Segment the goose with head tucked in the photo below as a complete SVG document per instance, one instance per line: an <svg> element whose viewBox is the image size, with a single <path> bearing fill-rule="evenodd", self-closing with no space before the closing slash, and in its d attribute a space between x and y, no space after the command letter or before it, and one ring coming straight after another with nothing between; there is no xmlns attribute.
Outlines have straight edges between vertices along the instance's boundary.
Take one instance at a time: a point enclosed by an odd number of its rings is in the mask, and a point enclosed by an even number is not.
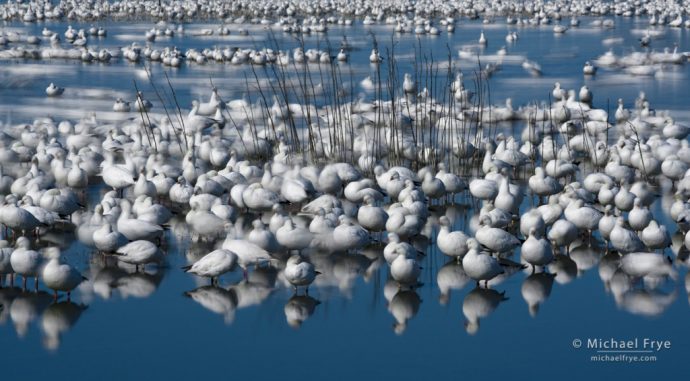
<svg viewBox="0 0 690 381"><path fill-rule="evenodd" d="M535 229L536 233L540 236L544 235L546 230L546 224L544 219L541 213L538 209L532 209L524 213L520 217L520 222L519 226L520 232L523 236L528 237L530 229Z"/></svg>
<svg viewBox="0 0 690 381"><path fill-rule="evenodd" d="M533 191L532 192L538 196L549 196L558 193L562 190L562 186L557 180L550 176L545 175L543 168L539 167L535 167L535 174L530 177L528 181L529 188Z"/></svg>
<svg viewBox="0 0 690 381"><path fill-rule="evenodd" d="M426 196L430 199L436 199L441 197L445 195L446 193L445 185L441 179L437 178L430 172L426 172L422 184L422 190Z"/></svg>
<svg viewBox="0 0 690 381"><path fill-rule="evenodd" d="M117 249L115 254L118 260L119 261L133 265L135 265L138 271L139 266L145 266L151 263L161 263L163 260L163 255L157 245L147 240L135 240Z"/></svg>
<svg viewBox="0 0 690 381"><path fill-rule="evenodd" d="M642 205L641 200L636 197L634 201L634 205L632 209L628 214L628 222L631 228L635 231L640 232L647 227L653 218L651 211L644 205Z"/></svg>
<svg viewBox="0 0 690 381"><path fill-rule="evenodd" d="M299 255L292 255L287 261L285 268L283 272L286 279L294 288L296 293L298 287L302 286L305 287L305 291L308 295L308 288L314 281L319 272L315 270L315 266Z"/></svg>
<svg viewBox="0 0 690 381"><path fill-rule="evenodd" d="M251 265L258 266L266 263L270 263L273 259L268 252L255 244L245 240L236 239L229 235L228 235L222 245L222 249L229 250L237 255L237 264L242 268L245 279L247 278L247 270Z"/></svg>
<svg viewBox="0 0 690 381"><path fill-rule="evenodd" d="M440 251L444 254L461 262L464 255L468 252L467 241L469 238L463 231L451 231L451 223L449 218L443 215L439 220L441 226L437 238L437 244Z"/></svg>
<svg viewBox="0 0 690 381"><path fill-rule="evenodd" d="M203 277L210 278L212 284L217 283L218 277L230 271L235 267L238 258L236 254L228 250L222 249L217 249L205 255L193 264L183 267L184 271Z"/></svg>
<svg viewBox="0 0 690 381"><path fill-rule="evenodd" d="M47 87L45 91L47 96L50 97L57 97L63 94L65 89L61 87L57 86L53 83L51 82L49 86Z"/></svg>
<svg viewBox="0 0 690 381"><path fill-rule="evenodd" d="M531 228L527 240L522 244L521 251L521 259L530 264L535 268L538 266L545 266L552 262L554 258L551 245L544 237L537 235L537 231L535 228Z"/></svg>
<svg viewBox="0 0 690 381"><path fill-rule="evenodd" d="M598 228L599 232L606 242L607 244L610 237L610 233L616 225L617 218L614 214L614 210L612 205L607 205L604 210L604 214L599 221Z"/></svg>
<svg viewBox="0 0 690 381"><path fill-rule="evenodd" d="M452 195L459 193L467 189L467 185L465 181L459 176L453 173L447 171L446 165L443 163L439 163L438 166L439 169L434 177L438 178L443 184L446 192Z"/></svg>
<svg viewBox="0 0 690 381"><path fill-rule="evenodd" d="M279 198L276 193L262 187L260 183L255 183L248 186L242 193L242 202L250 209L260 211L267 210L271 210L275 204L279 203Z"/></svg>
<svg viewBox="0 0 690 381"><path fill-rule="evenodd" d="M10 202L9 203L7 197L0 202L0 223L10 229L14 231L27 233L31 232L42 224L29 210L16 206L16 199Z"/></svg>
<svg viewBox="0 0 690 381"><path fill-rule="evenodd" d="M413 286L417 284L417 279L421 272L421 268L416 259L416 255L410 256L406 251L399 247L394 250L398 255L392 262L390 265L390 272L391 276L399 285L399 287L406 286Z"/></svg>
<svg viewBox="0 0 690 381"><path fill-rule="evenodd" d="M498 195L499 189L498 185L495 181L477 178L470 182L469 187L471 195L476 198L483 200L493 200Z"/></svg>
<svg viewBox="0 0 690 381"><path fill-rule="evenodd" d="M364 204L358 209L357 216L358 223L364 228L371 232L380 232L385 230L386 221L388 220L389 216L383 208L375 205L373 196L367 195L364 198Z"/></svg>
<svg viewBox="0 0 690 381"><path fill-rule="evenodd" d="M38 290L38 279L42 264L42 258L39 252L31 249L29 239L25 237L19 237L16 242L15 249L12 253L10 259L11 266L15 274L22 276L23 289L26 290L27 277L35 277L35 289Z"/></svg>
<svg viewBox="0 0 690 381"><path fill-rule="evenodd" d="M409 243L401 240L397 234L393 233L389 233L387 239L388 237L388 242L383 250L383 254L384 258L389 265L400 255L405 255L411 257L418 255L417 249Z"/></svg>
<svg viewBox="0 0 690 381"><path fill-rule="evenodd" d="M664 249L670 245L671 241L667 228L663 225L659 225L656 220L652 219L646 227L639 233L639 237L646 246L648 248L652 250Z"/></svg>
<svg viewBox="0 0 690 381"><path fill-rule="evenodd" d="M367 244L370 240L369 232L361 226L354 224L352 220L348 217L343 215L339 219L340 223L333 231L333 246L336 251L347 251L360 248Z"/></svg>
<svg viewBox="0 0 690 381"><path fill-rule="evenodd" d="M577 227L578 229L585 230L590 233L598 228L599 221L602 217L602 213L590 206L585 205L583 200L578 199L578 200L571 201L564 211L565 218Z"/></svg>
<svg viewBox="0 0 690 381"><path fill-rule="evenodd" d="M609 239L610 243L614 249L623 254L633 252L638 252L644 250L644 245L636 233L628 229L625 225L625 221L622 217L618 217L616 221L616 225L611 231Z"/></svg>
<svg viewBox="0 0 690 381"><path fill-rule="evenodd" d="M26 210L34 216L40 223L42 225L50 227L54 226L57 222L61 221L58 214L41 207L34 204L33 199L30 195L27 195L22 198L21 204L21 208Z"/></svg>
<svg viewBox="0 0 690 381"><path fill-rule="evenodd" d="M550 226L558 220L563 213L563 209L560 205L558 201L558 196L551 195L547 204L541 205L535 209L541 214L545 226Z"/></svg>
<svg viewBox="0 0 690 381"><path fill-rule="evenodd" d="M300 251L309 247L312 243L314 236L307 228L295 225L292 219L288 217L284 221L282 226L276 232L275 236L279 244L289 250Z"/></svg>
<svg viewBox="0 0 690 381"><path fill-rule="evenodd" d="M276 253L281 250L281 246L272 232L266 228L263 222L259 219L252 221L253 229L249 233L247 237L248 241L260 247L270 253Z"/></svg>
<svg viewBox="0 0 690 381"><path fill-rule="evenodd" d="M480 227L475 234L475 240L480 244L497 254L509 252L520 245L520 241L513 235L503 229L495 228L490 226L490 217L484 216L480 218Z"/></svg>
<svg viewBox="0 0 690 381"><path fill-rule="evenodd" d="M115 231L110 223L105 223L93 232L93 243L100 252L109 253L114 253L121 247L129 243L126 237L117 231Z"/></svg>
<svg viewBox="0 0 690 381"><path fill-rule="evenodd" d="M42 278L45 285L54 292L54 297L57 301L58 291L66 292L68 301L69 301L72 292L82 281L86 280L78 270L68 264L60 263L60 250L56 247L50 247L45 249L45 256L49 259L42 271Z"/></svg>
<svg viewBox="0 0 690 381"><path fill-rule="evenodd" d="M479 252L479 242L472 238L467 240L468 251L462 261L463 268L468 276L473 279L479 284L482 280L485 282L485 288L488 284L488 281L505 272L504 271L497 259L487 254Z"/></svg>
<svg viewBox="0 0 690 381"><path fill-rule="evenodd" d="M153 241L161 238L163 234L163 228L159 225L153 224L147 221L144 221L137 218L133 218L131 214L131 205L128 200L123 200L120 204L122 211L117 221L117 230L125 236L129 241L146 240Z"/></svg>
<svg viewBox="0 0 690 381"><path fill-rule="evenodd" d="M569 247L572 242L577 238L578 234L578 230L576 226L571 222L566 219L558 219L552 226L547 235L548 239L552 242L554 247L565 246L568 253L570 251Z"/></svg>

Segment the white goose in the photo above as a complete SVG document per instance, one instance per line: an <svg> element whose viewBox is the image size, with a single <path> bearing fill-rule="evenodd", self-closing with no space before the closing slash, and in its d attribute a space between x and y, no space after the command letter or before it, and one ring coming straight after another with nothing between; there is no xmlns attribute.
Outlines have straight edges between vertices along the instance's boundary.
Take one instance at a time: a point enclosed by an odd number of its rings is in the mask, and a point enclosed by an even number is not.
<svg viewBox="0 0 690 381"><path fill-rule="evenodd" d="M347 251L360 248L367 244L370 239L368 231L360 226L353 223L350 218L341 215L340 219L340 223L333 231L333 245L336 251Z"/></svg>
<svg viewBox="0 0 690 381"><path fill-rule="evenodd" d="M491 221L487 216L480 217L480 226L475 235L475 240L479 243L495 253L503 253L512 251L515 248L520 245L520 241L515 236L502 229L490 227Z"/></svg>
<svg viewBox="0 0 690 381"><path fill-rule="evenodd" d="M468 276L473 279L479 284L480 281L485 281L485 286L488 286L488 281L505 272L497 260L491 256L479 252L479 244L475 239L469 238L467 244L469 250L462 260L463 268Z"/></svg>
<svg viewBox="0 0 690 381"><path fill-rule="evenodd" d="M35 277L35 289L38 290L38 279L42 261L40 253L30 249L30 242L28 238L24 237L19 237L15 245L15 249L12 253L10 259L10 263L14 272L15 273L22 276L23 289L26 289L27 278L31 277Z"/></svg>
<svg viewBox="0 0 690 381"><path fill-rule="evenodd" d="M316 271L314 265L304 259L299 255L293 255L288 260L284 272L284 276L297 292L297 287L303 286L305 287L305 291L308 295L308 288L320 273Z"/></svg>
<svg viewBox="0 0 690 381"><path fill-rule="evenodd" d="M56 86L55 84L51 82L49 86L46 89L46 95L50 97L57 97L63 94L65 89L61 87Z"/></svg>
<svg viewBox="0 0 690 381"><path fill-rule="evenodd" d="M62 291L67 293L67 300L70 301L71 292L83 281L87 279L77 270L68 264L60 263L60 250L55 247L45 248L45 256L49 259L42 271L42 278L44 283L48 288L53 290L55 299L57 299L58 291Z"/></svg>
<svg viewBox="0 0 690 381"><path fill-rule="evenodd" d="M417 278L421 272L421 268L418 263L415 256L409 256L406 252L399 247L395 249L398 255L393 261L390 266L390 273L392 278L401 286L412 286L417 284Z"/></svg>
<svg viewBox="0 0 690 381"><path fill-rule="evenodd" d="M530 229L528 239L522 244L521 251L521 258L525 261L533 266L533 270L537 266L545 266L553 261L554 257L550 243L542 237L536 237L537 230L534 228Z"/></svg>
<svg viewBox="0 0 690 381"><path fill-rule="evenodd" d="M616 225L612 230L610 234L609 240L614 249L618 250L621 253L627 253L640 251L644 249L644 245L636 233L630 230L625 227L625 221L622 217L618 217L616 221Z"/></svg>
<svg viewBox="0 0 690 381"><path fill-rule="evenodd" d="M117 259L122 262L135 265L138 272L139 266L144 266L150 263L159 263L163 260L163 256L161 252L155 244L146 240L138 240L129 243L116 251Z"/></svg>
<svg viewBox="0 0 690 381"><path fill-rule="evenodd" d="M127 238L122 234L117 231L115 231L110 223L106 223L93 232L93 241L96 247L100 252L109 253L114 253L121 247L127 244L128 242Z"/></svg>
<svg viewBox="0 0 690 381"><path fill-rule="evenodd" d="M450 221L447 216L442 216L440 219L441 226L437 238L437 244L440 251L444 254L455 259L459 262L461 262L463 257L468 251L467 241L469 238L466 234L461 231L450 231L451 225Z"/></svg>
<svg viewBox="0 0 690 381"><path fill-rule="evenodd" d="M228 250L222 249L218 249L207 254L193 264L188 266L182 267L184 271L203 277L211 278L211 283L213 284L217 282L218 277L230 271L235 267L238 258L236 254Z"/></svg>

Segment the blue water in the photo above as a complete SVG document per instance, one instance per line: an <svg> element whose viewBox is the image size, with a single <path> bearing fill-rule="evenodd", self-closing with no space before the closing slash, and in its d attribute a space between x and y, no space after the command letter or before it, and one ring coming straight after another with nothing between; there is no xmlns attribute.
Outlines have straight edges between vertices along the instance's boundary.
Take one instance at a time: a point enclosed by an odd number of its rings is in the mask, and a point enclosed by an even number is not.
<svg viewBox="0 0 690 381"><path fill-rule="evenodd" d="M686 289L689 279L684 263L678 264L679 278L648 292L638 285L636 309L619 307L598 274L598 260L589 268L563 258L564 271L551 283L548 277L519 272L491 290L475 290L471 280L461 290L453 290L443 305L435 276L447 260L433 245L436 229L422 263L421 289L399 292L389 285L385 262L372 263L373 255L350 254L332 260L325 280L312 286L308 295L293 299L293 292L267 268L251 273L247 282L238 271L221 278L222 289L205 289L216 297L213 312L184 294L207 285L178 269L209 248L191 242L173 225L167 236L167 266L137 274L131 269L103 268L102 259L78 243L73 234L58 232L52 237L62 242L68 260L90 278L73 297L73 303L52 304L51 295L0 288L0 365L7 380L70 379L223 378L333 380L368 379L556 379L678 377L690 342L685 329L690 311ZM432 52L439 61L445 59L447 43L456 59L459 47L474 43L483 28L489 40L488 53L506 44L509 54L521 54L541 64L545 75L534 79L519 66L505 65L490 81L492 102L498 103L511 96L517 106L547 99L555 80L572 89L588 83L600 107L621 97L630 106L640 90L644 90L655 109L671 109L678 120L687 121L688 65L668 69L674 77L638 79L601 68L596 77L585 79L580 71L585 60L592 60L609 49L600 42L607 37L623 37L624 43L612 46L617 53L628 52L637 45L630 29L646 28L646 20L616 18L617 29L606 30L584 26L555 37L551 27L518 28L461 20L454 34L420 38L422 51ZM141 82L145 92L151 89L135 72L138 66L117 61L107 65L64 62L3 62L0 71L17 86L0 87L0 120L27 121L42 114L35 105L47 107L58 120L83 102L90 101L88 111L109 111L114 98L109 94L94 100L85 90L96 88L133 95L132 78ZM197 65L169 71L183 108L197 97L208 97L209 75L228 100L246 93L242 77L250 69L210 63L200 69ZM636 363L592 362L595 349L573 348L573 339L671 340L671 348L655 353L656 362ZM345 33L356 48L348 66L355 82L377 71L366 60L371 44L367 29L374 31L382 46L391 36L392 26L332 28L328 35L335 47ZM220 38L174 38L169 44L181 47L225 45L263 48L269 44L260 29L252 30L249 37L226 42ZM550 293L533 318L521 291L525 281L541 284ZM143 31L152 26L104 24L110 34L101 44L111 47L128 43L113 39L119 33L138 35L143 43ZM462 306L470 300L490 307L475 333L470 335ZM416 36L406 35L397 38L401 74L411 68ZM677 42L680 51L688 51L688 30L668 30L665 37L652 43L658 51ZM287 323L287 304L301 306L305 320L298 329ZM43 90L50 80L68 88L63 98L46 100ZM517 29L521 36L514 47L503 42L507 30ZM292 38L276 31L278 44L288 47L297 46ZM404 331L390 310L407 312ZM675 231L657 202L654 215ZM7 26L39 32L43 25L12 24ZM7 69L25 66L38 68L16 76ZM306 48L324 43L313 36L305 38ZM151 70L158 79L164 67L154 64ZM66 24L46 24L61 33ZM58 67L58 72L42 74L43 68ZM460 64L468 79L473 69ZM457 228L467 226L460 217Z"/></svg>

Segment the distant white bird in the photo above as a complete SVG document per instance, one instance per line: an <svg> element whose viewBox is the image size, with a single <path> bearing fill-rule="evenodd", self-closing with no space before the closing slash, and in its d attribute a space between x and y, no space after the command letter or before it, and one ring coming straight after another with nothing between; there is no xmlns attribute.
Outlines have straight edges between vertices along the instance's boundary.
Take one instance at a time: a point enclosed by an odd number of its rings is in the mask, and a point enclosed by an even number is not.
<svg viewBox="0 0 690 381"><path fill-rule="evenodd" d="M46 95L50 97L57 97L63 94L65 89L61 87L56 86L54 83L50 83L50 84L46 89Z"/></svg>

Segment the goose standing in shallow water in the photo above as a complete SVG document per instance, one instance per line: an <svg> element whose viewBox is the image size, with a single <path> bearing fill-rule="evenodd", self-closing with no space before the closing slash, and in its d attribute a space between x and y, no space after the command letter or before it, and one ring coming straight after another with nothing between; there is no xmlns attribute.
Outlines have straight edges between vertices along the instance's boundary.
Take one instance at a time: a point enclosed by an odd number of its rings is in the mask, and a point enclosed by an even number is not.
<svg viewBox="0 0 690 381"><path fill-rule="evenodd" d="M526 262L533 266L533 270L538 266L545 266L552 262L554 258L551 247L551 245L547 240L542 237L537 237L537 231L535 228L531 228L527 240L522 244L521 251L521 258Z"/></svg>
<svg viewBox="0 0 690 381"><path fill-rule="evenodd" d="M398 256L393 261L390 266L390 273L392 278L401 286L413 286L417 284L417 278L421 272L421 268L414 255L411 257L404 251L403 251L398 247L396 249Z"/></svg>
<svg viewBox="0 0 690 381"><path fill-rule="evenodd" d="M222 249L218 249L209 253L191 265L182 267L184 271L194 274L198 276L210 278L212 284L217 283L218 277L232 270L235 266L237 262L237 255L228 250Z"/></svg>
<svg viewBox="0 0 690 381"><path fill-rule="evenodd" d="M308 288L320 273L316 271L314 265L304 259L299 255L293 255L288 260L284 272L284 276L297 292L297 287L304 286L305 288L305 293L308 293Z"/></svg>
<svg viewBox="0 0 690 381"><path fill-rule="evenodd" d="M485 287L488 287L488 281L505 272L496 259L489 255L485 254L479 252L479 244L475 239L471 238L467 240L468 251L462 261L463 268L468 276L473 279L479 284L481 280L485 281Z"/></svg>
<svg viewBox="0 0 690 381"><path fill-rule="evenodd" d="M139 266L144 266L151 263L160 263L163 258L162 254L158 247L152 242L144 240L138 240L129 243L116 251L117 259L122 262L134 265L138 271Z"/></svg>
<svg viewBox="0 0 690 381"><path fill-rule="evenodd" d="M437 238L437 243L440 251L444 254L455 259L459 262L461 262L463 257L468 251L467 241L469 237L461 231L450 231L451 225L450 221L447 216L442 216L440 219L441 226Z"/></svg>
<svg viewBox="0 0 690 381"><path fill-rule="evenodd" d="M483 216L480 220L481 227L476 231L475 238L476 242L484 246L493 252L498 254L508 252L520 245L520 241L513 235L502 229L496 228L490 226L491 222L489 216Z"/></svg>
<svg viewBox="0 0 690 381"><path fill-rule="evenodd" d="M10 261L14 273L22 276L22 281L23 289L26 290L27 277L35 277L35 289L38 290L38 280L42 262L42 258L39 252L30 249L30 242L28 238L24 237L19 237L16 242L15 249L11 254Z"/></svg>
<svg viewBox="0 0 690 381"><path fill-rule="evenodd" d="M612 230L610 234L609 240L613 248L623 254L633 252L644 250L644 245L636 233L630 230L625 227L625 221L622 217L618 217L616 221L616 225Z"/></svg>
<svg viewBox="0 0 690 381"><path fill-rule="evenodd" d="M54 291L54 297L57 301L58 291L62 291L67 293L67 300L70 300L71 293L82 281L87 280L77 270L68 264L60 263L60 250L55 247L45 248L45 256L49 259L42 271L42 278L45 285Z"/></svg>

